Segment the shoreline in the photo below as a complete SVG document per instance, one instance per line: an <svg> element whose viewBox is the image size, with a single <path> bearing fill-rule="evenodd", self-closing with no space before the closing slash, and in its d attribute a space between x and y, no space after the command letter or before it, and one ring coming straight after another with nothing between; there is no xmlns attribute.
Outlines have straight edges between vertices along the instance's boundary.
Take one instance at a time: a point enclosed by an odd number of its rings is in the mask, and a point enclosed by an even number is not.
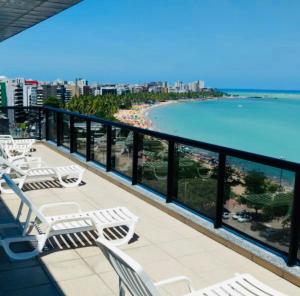
<svg viewBox="0 0 300 296"><path fill-rule="evenodd" d="M153 104L145 104L147 103L141 104L133 105L131 109L120 109L115 115L114 113L115 118L122 122L138 127L153 130L153 125L152 121L148 118L148 112L152 109L163 106L171 104L175 104L184 102L203 101L212 100L216 100L230 98L232 97L225 96L223 97L216 97L200 98L186 99L172 100L160 102L157 102Z"/></svg>

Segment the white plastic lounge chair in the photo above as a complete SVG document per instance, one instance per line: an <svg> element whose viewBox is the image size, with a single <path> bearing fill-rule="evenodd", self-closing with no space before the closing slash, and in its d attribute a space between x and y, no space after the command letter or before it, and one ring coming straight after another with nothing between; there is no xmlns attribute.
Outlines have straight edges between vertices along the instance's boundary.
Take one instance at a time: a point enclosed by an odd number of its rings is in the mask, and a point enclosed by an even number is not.
<svg viewBox="0 0 300 296"><path fill-rule="evenodd" d="M14 143L14 145L6 143L0 143L0 155L10 160L13 160L19 157L23 157L26 156L30 153L32 146L32 145L19 144L15 145Z"/></svg>
<svg viewBox="0 0 300 296"><path fill-rule="evenodd" d="M7 160L0 157L0 165L8 167L10 169L9 173L17 173L18 177L17 180L19 188L23 189L23 186L26 182L35 181L49 180L49 178L56 180L57 179L61 185L66 188L76 187L82 182L83 176L85 170L77 165L73 165L53 167L47 166L44 162L34 161L22 162L18 163L19 159L11 162ZM13 191L7 189L3 187L4 180L0 180L0 190L5 193L10 193ZM72 178L72 182L65 181L69 178Z"/></svg>
<svg viewBox="0 0 300 296"><path fill-rule="evenodd" d="M122 251L117 248L108 242L97 238L97 244L101 249L108 260L118 275L119 279L119 296L125 296L125 290L129 291L130 295L135 296L159 296L161 295L158 288L178 282L186 282L189 292L189 293L184 296L287 296L274 290L255 279L254 277L248 274L238 274L234 277L230 279L209 287L199 290L195 290L192 286L191 282L186 276L180 276L168 279L155 283L151 280L140 265Z"/></svg>
<svg viewBox="0 0 300 296"><path fill-rule="evenodd" d="M0 243L9 257L14 260L23 260L31 258L37 255L43 251L46 242L49 237L96 230L101 240L108 241L112 244L117 246L125 244L133 237L135 228L138 218L125 207L120 207L83 212L78 204L74 202L49 203L37 208L31 201L13 181L8 175L4 174L3 177L9 186L20 199L20 205L16 220L18 223L25 205L28 209L28 212L25 223L19 223L22 231L22 235L15 237L4 238L0 239ZM28 252L14 252L11 248L11 244L22 242L38 242L34 249ZM61 209L65 207L69 208L73 207L77 210L70 214L52 216L47 216L44 210L57 208ZM30 235L30 234L35 225L40 233L40 228L44 230L42 234ZM31 217L35 217L34 224L30 224Z"/></svg>
<svg viewBox="0 0 300 296"><path fill-rule="evenodd" d="M10 135L0 135L0 144L4 144L19 145L23 145L32 146L35 142L35 140L33 139L12 139L14 138Z"/></svg>
<svg viewBox="0 0 300 296"><path fill-rule="evenodd" d="M23 157L27 155L31 152L33 144L35 143L35 139L19 139L15 140L11 135L0 135L0 155L1 155L5 158L12 160L18 157Z"/></svg>
<svg viewBox="0 0 300 296"><path fill-rule="evenodd" d="M6 146L0 143L0 156L1 160L3 158L10 162L12 162L14 163L15 161L19 163L24 162L41 162L41 157L27 156L27 148L20 148L19 152L16 156L14 153L10 153L10 148L5 148ZM21 151L22 149L22 153Z"/></svg>

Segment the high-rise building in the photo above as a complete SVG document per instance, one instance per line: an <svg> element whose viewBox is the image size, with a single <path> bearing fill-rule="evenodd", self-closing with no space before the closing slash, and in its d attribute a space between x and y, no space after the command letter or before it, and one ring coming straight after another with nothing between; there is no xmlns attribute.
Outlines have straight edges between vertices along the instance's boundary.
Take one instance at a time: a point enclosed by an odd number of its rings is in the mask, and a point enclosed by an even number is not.
<svg viewBox="0 0 300 296"><path fill-rule="evenodd" d="M23 97L23 91L24 79L20 78L15 78L17 79L6 79L5 83L6 85L7 105L9 106L22 107L24 102ZM25 115L23 110L19 109L15 109L14 112L10 112L9 117L10 121L13 122L21 122L25 120Z"/></svg>
<svg viewBox="0 0 300 296"><path fill-rule="evenodd" d="M70 93L70 99L75 96L76 96L76 87L74 83L67 82L69 83L66 85L65 85L68 90Z"/></svg>
<svg viewBox="0 0 300 296"><path fill-rule="evenodd" d="M62 86L61 84L59 85L55 85L56 87L56 97L61 103L65 103L65 94L66 90L63 84Z"/></svg>
<svg viewBox="0 0 300 296"><path fill-rule="evenodd" d="M121 85L117 85L116 87L117 89L117 93L118 95L122 95L130 92L130 90L128 86L129 85L122 84Z"/></svg>
<svg viewBox="0 0 300 296"><path fill-rule="evenodd" d="M8 104L8 102L6 90L6 86L5 77L0 77L0 106L7 106Z"/></svg>
<svg viewBox="0 0 300 296"><path fill-rule="evenodd" d="M198 82L199 88L200 90L205 88L205 82L203 80L199 80Z"/></svg>
<svg viewBox="0 0 300 296"><path fill-rule="evenodd" d="M56 83L54 84L45 83L41 85L37 88L37 105L41 106L42 104L43 106L44 101L50 97L52 97L56 98L62 103L66 103L70 101L71 99L75 94L75 85L64 84L66 83L64 81L63 84L59 84L56 80Z"/></svg>
<svg viewBox="0 0 300 296"><path fill-rule="evenodd" d="M0 78L0 107L4 107L8 105L8 101L6 89L6 77L2 76ZM6 134L9 129L9 120L5 112L3 114L0 110L0 134Z"/></svg>
<svg viewBox="0 0 300 296"><path fill-rule="evenodd" d="M168 87L168 83L169 82L166 81L162 82L162 86L163 88L167 88Z"/></svg>
<svg viewBox="0 0 300 296"><path fill-rule="evenodd" d="M174 86L175 92L180 93L182 93L186 91L185 84L181 81L176 81Z"/></svg>
<svg viewBox="0 0 300 296"><path fill-rule="evenodd" d="M71 100L74 95L73 96L73 91L72 86L66 85L65 86L65 94L64 103L67 103Z"/></svg>
<svg viewBox="0 0 300 296"><path fill-rule="evenodd" d="M92 94L95 96L97 96L101 94L101 84L97 84L99 83L95 84L94 84L92 88Z"/></svg>
<svg viewBox="0 0 300 296"><path fill-rule="evenodd" d="M117 88L114 86L102 86L100 91L100 95L111 94L117 94Z"/></svg>
<svg viewBox="0 0 300 296"><path fill-rule="evenodd" d="M199 81L192 82L188 84L188 90L192 92L197 92L201 91L204 87L204 81L202 80L197 80Z"/></svg>
<svg viewBox="0 0 300 296"><path fill-rule="evenodd" d="M43 104L44 99L43 92L43 88L41 85L37 87L37 103L36 101L37 106L42 106Z"/></svg>
<svg viewBox="0 0 300 296"><path fill-rule="evenodd" d="M88 96L92 94L92 93L91 89L89 85L84 85L82 89L81 95L86 96Z"/></svg>
<svg viewBox="0 0 300 296"><path fill-rule="evenodd" d="M76 92L76 96L84 95L84 86L88 86L88 81L84 79L80 78L76 78L75 83Z"/></svg>
<svg viewBox="0 0 300 296"><path fill-rule="evenodd" d="M57 97L57 85L45 84L42 85L43 91L43 100L45 100L49 98L50 97Z"/></svg>
<svg viewBox="0 0 300 296"><path fill-rule="evenodd" d="M22 79L16 78L18 79L7 79L6 84L7 104L9 106L23 106L23 83Z"/></svg>
<svg viewBox="0 0 300 296"><path fill-rule="evenodd" d="M36 106L37 104L37 95L38 81L34 80L25 80L23 86L23 105L26 106Z"/></svg>

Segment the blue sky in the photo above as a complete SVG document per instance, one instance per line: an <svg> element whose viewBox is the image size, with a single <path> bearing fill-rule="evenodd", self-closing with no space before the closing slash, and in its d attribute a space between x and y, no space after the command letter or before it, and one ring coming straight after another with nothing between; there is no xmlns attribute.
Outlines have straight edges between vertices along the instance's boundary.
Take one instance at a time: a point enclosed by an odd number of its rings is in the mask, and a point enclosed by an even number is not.
<svg viewBox="0 0 300 296"><path fill-rule="evenodd" d="M286 0L153 0L86 0L76 6L0 44L0 74L12 77L19 76L44 80L53 80L57 78L73 80L77 77L84 77L90 81L111 82L140 82L156 80L172 81L179 80L188 81L204 79L208 86L233 88L300 89L300 37L299 22L300 1Z"/></svg>

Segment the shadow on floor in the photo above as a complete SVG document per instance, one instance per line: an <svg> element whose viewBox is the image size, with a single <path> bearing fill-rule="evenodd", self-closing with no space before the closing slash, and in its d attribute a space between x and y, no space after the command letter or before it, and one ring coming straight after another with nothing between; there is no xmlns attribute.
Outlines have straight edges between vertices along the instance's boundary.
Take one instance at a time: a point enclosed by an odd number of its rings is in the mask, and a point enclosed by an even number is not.
<svg viewBox="0 0 300 296"><path fill-rule="evenodd" d="M25 192L36 190L46 189L57 188L63 188L58 180L50 180L48 181L42 181L26 183L23 186L22 190ZM66 183L73 183L77 180L76 179L70 178L65 180ZM79 186L83 186L87 184L83 181L79 184Z"/></svg>
<svg viewBox="0 0 300 296"><path fill-rule="evenodd" d="M0 296L30 296L35 295L52 296L65 295L46 265L38 258L21 261L11 261L0 246ZM96 245L95 241L98 236L95 231L87 231L74 234L69 234L52 237L48 240L44 251L40 256L45 256L51 253L69 249L74 249L88 247ZM0 198L0 237L5 237L10 236L21 235L17 222L14 228L12 224L15 220L14 216L6 205L2 198ZM105 231L105 236L109 239L117 236L126 231L126 227L119 227L119 229L112 229L110 228ZM16 251L23 252L32 249L33 245L26 243L22 243L12 248ZM138 240L139 236L135 234L129 243L130 244ZM10 223L11 227L3 227L5 223ZM41 231L37 228L37 232Z"/></svg>
<svg viewBox="0 0 300 296"><path fill-rule="evenodd" d="M37 258L21 261L11 261L1 246L0 249L0 296L27 296L32 295L55 296L61 296L65 294L63 292L55 282L55 280L51 275L46 266ZM0 197L0 212L1 216L0 223L0 238L22 234L16 222L14 228L13 225L15 218L3 201ZM20 251L28 247L28 243L27 246L19 246Z"/></svg>

